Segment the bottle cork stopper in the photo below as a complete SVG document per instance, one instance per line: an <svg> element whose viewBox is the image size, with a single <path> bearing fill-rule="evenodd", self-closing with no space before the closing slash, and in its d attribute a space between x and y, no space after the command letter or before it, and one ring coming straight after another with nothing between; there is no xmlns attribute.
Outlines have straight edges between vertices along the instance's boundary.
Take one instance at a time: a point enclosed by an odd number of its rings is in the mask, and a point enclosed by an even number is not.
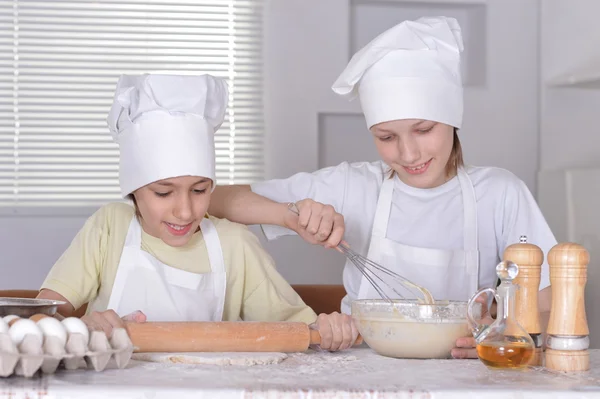
<svg viewBox="0 0 600 399"><path fill-rule="evenodd" d="M504 261L512 261L518 265L519 272L514 281L519 287L515 294L515 308L516 318L520 325L530 334L542 334L542 329L539 316L538 303L538 294L541 275L541 266L544 260L544 255L542 250L537 246L527 242L527 236L521 236L519 243L512 244L505 249L503 256Z"/></svg>

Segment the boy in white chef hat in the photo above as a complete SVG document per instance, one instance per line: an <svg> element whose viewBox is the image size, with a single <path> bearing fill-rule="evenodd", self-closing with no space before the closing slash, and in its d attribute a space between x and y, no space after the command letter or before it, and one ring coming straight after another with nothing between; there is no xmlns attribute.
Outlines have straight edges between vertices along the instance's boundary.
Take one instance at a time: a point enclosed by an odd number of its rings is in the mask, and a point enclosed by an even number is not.
<svg viewBox="0 0 600 399"><path fill-rule="evenodd" d="M300 173L288 178L257 183L251 186L217 187L210 210L212 214L246 224L263 223L268 239L295 232L310 242L336 248L344 234L347 242L357 251L430 291L434 298L465 301L481 287L495 286L495 268L507 246L516 242L524 235L547 253L557 242L524 182L510 172L499 168L464 166L458 132L462 125L463 101L460 61L463 44L460 26L454 18L426 17L413 21L405 21L382 33L354 55L333 86L334 92L347 99L359 98L368 128L373 136L381 161L347 163L309 173ZM364 298L379 298L378 294L351 262L347 260L343 277L347 294L342 303L342 311L349 313L352 300ZM551 295L548 266L544 263L540 282L539 308L543 317L548 315ZM473 339L458 340L452 355L456 357L476 357ZM300 216L288 211L288 203L296 203ZM408 297L414 296L411 292L402 292ZM251 203L253 207L239 207Z"/></svg>
<svg viewBox="0 0 600 399"><path fill-rule="evenodd" d="M120 184L122 196L133 199L134 207L124 203L115 203L104 206L90 218L52 269L43 284L39 297L64 300L68 303L58 309L65 316L87 303L87 314L82 318L91 329L102 329L110 334L113 327L122 325L122 318L138 321L301 321L312 325L320 331L322 338L321 348L331 350L346 349L359 335L349 317L338 313L317 316L277 272L272 261L255 236L244 226L206 215L215 183L214 133L223 123L228 96L226 81L212 76L126 75L120 78L108 119L110 131L120 148Z"/></svg>

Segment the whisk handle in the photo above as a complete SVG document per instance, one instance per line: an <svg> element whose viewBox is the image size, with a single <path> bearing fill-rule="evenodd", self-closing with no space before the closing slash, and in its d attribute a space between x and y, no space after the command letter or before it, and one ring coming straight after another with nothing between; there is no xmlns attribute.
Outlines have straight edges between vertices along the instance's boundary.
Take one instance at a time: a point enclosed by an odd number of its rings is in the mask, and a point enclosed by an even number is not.
<svg viewBox="0 0 600 399"><path fill-rule="evenodd" d="M336 248L339 252L346 253L347 253L352 250L342 241L343 242L340 242ZM288 210L299 216L299 212L295 203L291 202L287 204Z"/></svg>
<svg viewBox="0 0 600 399"><path fill-rule="evenodd" d="M294 202L290 202L289 204L288 202L288 210L289 210L299 216L299 212L295 203Z"/></svg>

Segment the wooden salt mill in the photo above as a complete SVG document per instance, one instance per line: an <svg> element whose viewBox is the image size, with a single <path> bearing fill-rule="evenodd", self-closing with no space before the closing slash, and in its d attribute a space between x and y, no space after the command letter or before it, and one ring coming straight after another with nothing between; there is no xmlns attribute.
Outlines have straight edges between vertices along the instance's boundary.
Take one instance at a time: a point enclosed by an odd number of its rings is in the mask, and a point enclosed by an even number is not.
<svg viewBox="0 0 600 399"><path fill-rule="evenodd" d="M589 331L586 316L584 294L587 277L587 266L589 262L589 253L583 246L573 243L561 243L554 246L548 254L548 262L550 266L550 279L552 290L552 298L550 316L547 332L545 363L546 368L559 371L584 371L589 370Z"/></svg>
<svg viewBox="0 0 600 399"><path fill-rule="evenodd" d="M543 347L542 330L539 314L538 305L538 294L541 277L541 266L544 260L544 255L542 250L537 246L533 244L527 243L527 236L520 236L520 242L509 246L505 249L503 257L505 261L511 261L517 265L519 269L518 276L512 281L520 287L516 290L515 299L515 315L518 322L531 337L535 344L535 353L528 365L541 366L543 359L542 345Z"/></svg>

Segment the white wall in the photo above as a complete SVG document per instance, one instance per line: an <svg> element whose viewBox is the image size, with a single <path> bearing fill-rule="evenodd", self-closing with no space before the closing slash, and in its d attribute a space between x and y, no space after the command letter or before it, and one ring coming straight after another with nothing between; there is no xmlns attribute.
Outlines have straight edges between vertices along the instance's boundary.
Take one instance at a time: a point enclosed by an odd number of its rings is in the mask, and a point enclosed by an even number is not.
<svg viewBox="0 0 600 399"><path fill-rule="evenodd" d="M583 245L590 251L591 258L589 266L585 300L592 347L600 347L600 314L597 310L600 305L600 216L598 197L600 193L600 136L598 126L598 111L600 107L600 54L600 25L597 20L600 10L600 3L596 0L542 0L541 5L541 39L540 107L541 123L539 192L539 203L559 241L573 241Z"/></svg>
<svg viewBox="0 0 600 399"><path fill-rule="evenodd" d="M510 169L525 181L531 190L535 192L538 160L538 0L462 0L411 1L327 0L268 0L265 15L265 75L267 143L267 177L284 177L300 171L310 171L345 160L376 160L377 155L357 102L348 103L333 94L329 88L355 51L385 29L404 19L439 14L456 17L462 25L466 49L464 67L466 109L464 126L460 134L468 162L480 165L495 165ZM0 288L38 288L48 270L82 225L86 215L54 218L43 217L0 218L0 247L3 257ZM273 255L282 274L292 283L340 283L344 259L341 254L306 244L295 236L264 244Z"/></svg>
<svg viewBox="0 0 600 399"><path fill-rule="evenodd" d="M569 84L569 80L585 80L600 73L600 27L595 18L600 9L600 3L593 0L574 0L567 3L560 0L545 0L541 2L540 95L540 149L539 202L558 240L563 241L575 238L569 236L569 218L567 214L567 205L561 194L568 190L564 182L564 169L593 167L599 165L600 138L595 127L597 123L597 110L600 103L600 85L596 85L594 80L575 85Z"/></svg>
<svg viewBox="0 0 600 399"><path fill-rule="evenodd" d="M38 289L49 269L67 247L84 222L86 217L80 214L68 216L0 216L0 289Z"/></svg>
<svg viewBox="0 0 600 399"><path fill-rule="evenodd" d="M600 103L600 85L584 84L580 87L558 86L566 77L580 73L587 76L589 71L600 75L600 25L597 19L600 8L600 2L593 0L571 0L567 2L560 0L543 0L541 10L542 26L541 69L541 119L542 123L540 147L541 151L540 166L542 170L552 170L570 167L599 166L600 135L598 135L598 107Z"/></svg>

